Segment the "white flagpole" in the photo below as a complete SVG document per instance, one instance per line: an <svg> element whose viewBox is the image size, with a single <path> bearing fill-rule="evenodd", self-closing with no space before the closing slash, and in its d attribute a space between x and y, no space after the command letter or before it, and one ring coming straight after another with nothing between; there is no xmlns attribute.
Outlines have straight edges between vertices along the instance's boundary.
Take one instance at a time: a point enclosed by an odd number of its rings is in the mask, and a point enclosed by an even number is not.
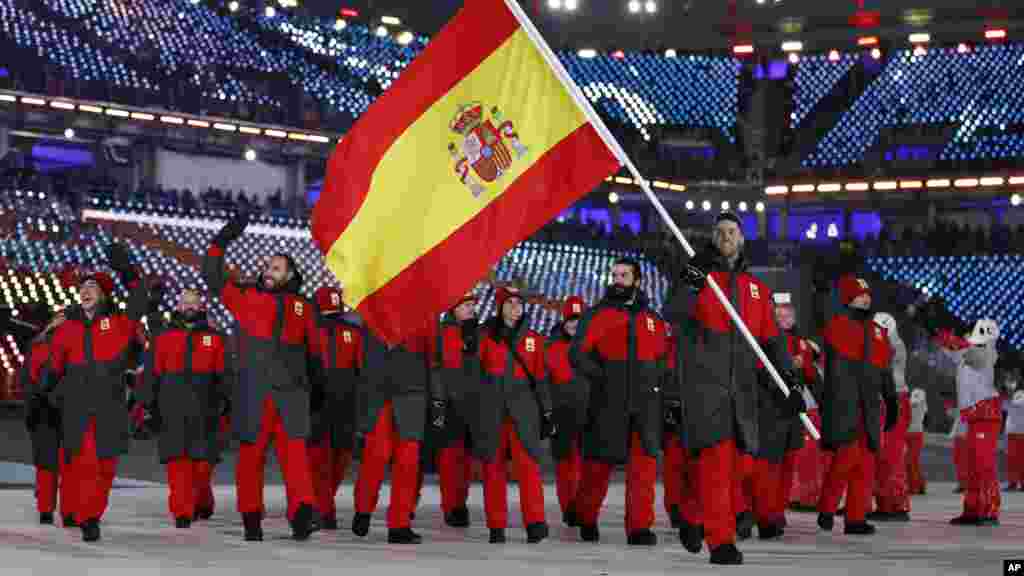
<svg viewBox="0 0 1024 576"><path fill-rule="evenodd" d="M533 43L603 140L622 165L626 167L665 223L690 257L694 257L695 252L642 175L611 132L534 25L517 0L504 0L505 4L515 16ZM785 396L790 396L791 391L720 287L709 273L705 280L727 312L735 325ZM820 439L820 435L807 414L801 412L800 417L805 427L815 440Z"/></svg>

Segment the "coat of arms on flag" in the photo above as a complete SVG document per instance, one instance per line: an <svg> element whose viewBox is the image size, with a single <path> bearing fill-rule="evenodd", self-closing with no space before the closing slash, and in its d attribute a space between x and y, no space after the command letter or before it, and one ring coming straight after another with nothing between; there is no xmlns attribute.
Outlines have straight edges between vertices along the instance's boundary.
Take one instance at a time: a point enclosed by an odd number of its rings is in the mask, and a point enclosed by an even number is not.
<svg viewBox="0 0 1024 576"><path fill-rule="evenodd" d="M449 126L452 132L462 137L461 144L449 143L448 151L455 162L455 171L463 184L469 187L475 198L481 196L485 190L484 186L471 174L470 170L485 183L490 183L500 179L511 166L514 160L505 142L507 140L515 154L515 159L522 159L530 150L522 144L512 122L504 119L497 107L491 108L491 118L484 118L483 105L479 101L461 106Z"/></svg>

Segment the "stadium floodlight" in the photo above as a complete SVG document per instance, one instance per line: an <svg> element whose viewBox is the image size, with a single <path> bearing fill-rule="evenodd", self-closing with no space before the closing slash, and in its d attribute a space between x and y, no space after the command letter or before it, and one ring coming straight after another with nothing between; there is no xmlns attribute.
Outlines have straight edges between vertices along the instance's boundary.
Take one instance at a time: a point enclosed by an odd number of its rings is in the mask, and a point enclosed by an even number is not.
<svg viewBox="0 0 1024 576"><path fill-rule="evenodd" d="M899 181L900 189L919 189L925 186L923 182L919 180L906 180L904 181Z"/></svg>
<svg viewBox="0 0 1024 576"><path fill-rule="evenodd" d="M137 120L151 121L155 120L155 116L151 114L147 113L139 112L131 112L131 118Z"/></svg>
<svg viewBox="0 0 1024 576"><path fill-rule="evenodd" d="M590 59L597 57L597 51L594 49L581 49L578 53L579 58Z"/></svg>
<svg viewBox="0 0 1024 576"><path fill-rule="evenodd" d="M677 51L674 49L667 49L665 52L665 57L668 58L676 58L677 56Z"/></svg>
<svg viewBox="0 0 1024 576"><path fill-rule="evenodd" d="M721 209L723 212L729 210L731 206L729 201L723 201L721 204Z"/></svg>
<svg viewBox="0 0 1024 576"><path fill-rule="evenodd" d="M376 31L376 35L381 38L388 36L388 30L386 26L381 25L377 27Z"/></svg>
<svg viewBox="0 0 1024 576"><path fill-rule="evenodd" d="M17 97L9 94L0 94L0 101L9 102L15 102L17 101Z"/></svg>
<svg viewBox="0 0 1024 576"><path fill-rule="evenodd" d="M33 105L42 106L46 105L46 100L37 98L29 97L21 97L21 103Z"/></svg>
<svg viewBox="0 0 1024 576"><path fill-rule="evenodd" d="M710 201L706 200L704 200L701 206L704 212L710 211L712 206Z"/></svg>
<svg viewBox="0 0 1024 576"><path fill-rule="evenodd" d="M786 41L781 44L782 51L787 52L798 52L803 50L803 43L800 41Z"/></svg>
<svg viewBox="0 0 1024 576"><path fill-rule="evenodd" d="M695 205L693 201L692 200L688 200L685 205L685 206L688 211L692 211L694 209Z"/></svg>
<svg viewBox="0 0 1024 576"><path fill-rule="evenodd" d="M233 124L221 123L214 123L213 128L217 130L229 132L233 132L237 131L237 126Z"/></svg>
<svg viewBox="0 0 1024 576"><path fill-rule="evenodd" d="M579 4L578 0L564 0L564 6L566 11L573 12L577 10Z"/></svg>
<svg viewBox="0 0 1024 576"><path fill-rule="evenodd" d="M1022 199L1020 194L1013 194L1010 199L1010 202L1012 206L1017 207L1021 205L1021 203Z"/></svg>
<svg viewBox="0 0 1024 576"><path fill-rule="evenodd" d="M67 110L74 110L75 106L73 103L58 101L55 100L50 103L51 107L58 109Z"/></svg>
<svg viewBox="0 0 1024 576"><path fill-rule="evenodd" d="M750 44L740 44L734 46L733 49L734 54L740 55L743 54L752 54L754 51L754 46Z"/></svg>
<svg viewBox="0 0 1024 576"><path fill-rule="evenodd" d="M124 118L130 117L130 113L126 110L110 109L106 109L105 112L108 116Z"/></svg>
<svg viewBox="0 0 1024 576"><path fill-rule="evenodd" d="M895 181L880 181L874 183L874 189L883 191L894 190L898 188L898 183Z"/></svg>
<svg viewBox="0 0 1024 576"><path fill-rule="evenodd" d="M341 18L337 18L335 21L334 26L334 30L336 31L340 31L344 29L347 25L346 21L345 20Z"/></svg>
<svg viewBox="0 0 1024 576"><path fill-rule="evenodd" d="M984 33L985 38L989 40L999 40L1007 38L1007 31L1004 29L987 29Z"/></svg>
<svg viewBox="0 0 1024 576"><path fill-rule="evenodd" d="M1011 185L1019 185L1024 184L1024 177L1020 176L1013 176L1015 177L1010 177L1008 183Z"/></svg>
<svg viewBox="0 0 1024 576"><path fill-rule="evenodd" d="M817 186L817 191L820 192L830 193L831 192L839 192L841 189L841 185L837 183L824 183Z"/></svg>
<svg viewBox="0 0 1024 576"><path fill-rule="evenodd" d="M261 134L261 130L259 128L255 128L247 126L239 126L239 132L252 135L257 135Z"/></svg>
<svg viewBox="0 0 1024 576"><path fill-rule="evenodd" d="M190 119L186 122L189 126L201 128L209 128L210 126L209 122L204 121L200 120Z"/></svg>
<svg viewBox="0 0 1024 576"><path fill-rule="evenodd" d="M69 128L65 129L64 134L65 138L69 139L73 139L75 136L75 131L74 129L69 127Z"/></svg>
<svg viewBox="0 0 1024 576"><path fill-rule="evenodd" d="M828 54L828 60L832 62L835 62L840 60L840 54L838 50L837 50L832 49Z"/></svg>
<svg viewBox="0 0 1024 576"><path fill-rule="evenodd" d="M876 48L875 48L873 49L872 49L870 54L872 58L876 60L880 59L882 54L880 49Z"/></svg>
<svg viewBox="0 0 1024 576"><path fill-rule="evenodd" d="M755 210L760 213L763 213L765 209L765 203L758 201L755 206Z"/></svg>
<svg viewBox="0 0 1024 576"><path fill-rule="evenodd" d="M78 107L79 111L92 113L97 114L102 114L104 110L100 107L91 105L81 104Z"/></svg>
<svg viewBox="0 0 1024 576"><path fill-rule="evenodd" d="M914 33L909 35L908 39L911 44L924 44L930 42L930 34L926 33Z"/></svg>
<svg viewBox="0 0 1024 576"><path fill-rule="evenodd" d="M747 202L743 201L741 201L738 205L738 209L742 212L747 212L748 208L748 206Z"/></svg>
<svg viewBox="0 0 1024 576"><path fill-rule="evenodd" d="M913 51L913 55L917 57L921 57L926 55L927 53L927 49L923 46L916 46Z"/></svg>
<svg viewBox="0 0 1024 576"><path fill-rule="evenodd" d="M237 11L239 8L239 4L237 0L231 0L228 5L228 8L232 13Z"/></svg>
<svg viewBox="0 0 1024 576"><path fill-rule="evenodd" d="M411 43L414 39L414 35L409 31L403 31L397 38L397 42L401 45L407 45Z"/></svg>
<svg viewBox="0 0 1024 576"><path fill-rule="evenodd" d="M949 179L931 179L926 182L927 188L948 188L951 183Z"/></svg>
<svg viewBox="0 0 1024 576"><path fill-rule="evenodd" d="M648 14L653 14L657 13L658 9L657 3L653 0L648 0L645 4L645 9Z"/></svg>
<svg viewBox="0 0 1024 576"><path fill-rule="evenodd" d="M801 184L799 185L795 185L790 188L793 193L810 193L815 191L816 186L812 184Z"/></svg>
<svg viewBox="0 0 1024 576"><path fill-rule="evenodd" d="M973 188L978 186L979 180L975 178L962 178L954 180L954 186L958 188Z"/></svg>
<svg viewBox="0 0 1024 576"><path fill-rule="evenodd" d="M799 63L800 59L799 55L795 52L792 52L788 55L788 59L789 63L794 65Z"/></svg>
<svg viewBox="0 0 1024 576"><path fill-rule="evenodd" d="M182 118L171 116L160 116L160 120L162 123L178 125L184 124L184 120Z"/></svg>
<svg viewBox="0 0 1024 576"><path fill-rule="evenodd" d="M401 26L401 21L399 18L390 16L381 16L381 22L386 25L395 26Z"/></svg>
<svg viewBox="0 0 1024 576"><path fill-rule="evenodd" d="M638 0L630 0L628 4L628 9L630 13L636 14L640 12L642 8L641 2Z"/></svg>
<svg viewBox="0 0 1024 576"><path fill-rule="evenodd" d="M970 47L965 43L962 42L958 44L957 48L957 52L960 54L965 54L969 52L970 51Z"/></svg>
<svg viewBox="0 0 1024 576"><path fill-rule="evenodd" d="M877 46L879 43L879 38L876 36L868 36L864 37L859 37L857 42L858 46L864 47L871 46Z"/></svg>
<svg viewBox="0 0 1024 576"><path fill-rule="evenodd" d="M979 180L981 186L986 186L990 187L995 186L1001 186L1005 184L1005 179L1001 177L984 177Z"/></svg>
<svg viewBox="0 0 1024 576"><path fill-rule="evenodd" d="M244 156L246 160L251 162L256 160L257 156L257 155L256 151L250 148L245 151L245 152Z"/></svg>
<svg viewBox="0 0 1024 576"><path fill-rule="evenodd" d="M193 5L198 5L200 2L200 0L190 0L190 3Z"/></svg>
<svg viewBox="0 0 1024 576"><path fill-rule="evenodd" d="M777 186L769 186L765 188L765 195L783 195L788 194L789 190L788 186L782 185Z"/></svg>
<svg viewBox="0 0 1024 576"><path fill-rule="evenodd" d="M618 194L614 191L609 193L608 198L609 203L614 205L618 203L620 198Z"/></svg>
<svg viewBox="0 0 1024 576"><path fill-rule="evenodd" d="M265 7L265 9L264 13L267 18L274 18L276 15L276 10L273 6L269 5Z"/></svg>

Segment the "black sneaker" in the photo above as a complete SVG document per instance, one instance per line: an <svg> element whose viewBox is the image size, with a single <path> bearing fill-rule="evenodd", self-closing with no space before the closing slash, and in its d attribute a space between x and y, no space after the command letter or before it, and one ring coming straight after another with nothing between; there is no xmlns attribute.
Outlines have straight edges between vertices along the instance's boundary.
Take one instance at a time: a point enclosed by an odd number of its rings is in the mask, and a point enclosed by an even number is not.
<svg viewBox="0 0 1024 576"><path fill-rule="evenodd" d="M963 526L977 526L979 521L979 517L965 515L961 515L949 521L950 525Z"/></svg>
<svg viewBox="0 0 1024 576"><path fill-rule="evenodd" d="M77 528L78 524L73 515L69 514L64 516L63 515L62 524L64 528Z"/></svg>
<svg viewBox="0 0 1024 576"><path fill-rule="evenodd" d="M39 515L39 525L54 525L55 521L54 516L52 512L41 512Z"/></svg>
<svg viewBox="0 0 1024 576"><path fill-rule="evenodd" d="M760 540L766 540L779 539L784 535L784 531L783 527L777 524L758 524L758 536Z"/></svg>
<svg viewBox="0 0 1024 576"><path fill-rule="evenodd" d="M682 524L682 518L679 507L676 505L672 505L669 509L668 513L672 529L679 529Z"/></svg>
<svg viewBox="0 0 1024 576"><path fill-rule="evenodd" d="M243 514L243 520L245 535L245 541L259 542L263 540L263 532L261 527L262 515L260 512L248 512Z"/></svg>
<svg viewBox="0 0 1024 576"><path fill-rule="evenodd" d="M739 565L743 564L743 555L734 544L723 544L712 550L710 556L710 563L718 565Z"/></svg>
<svg viewBox="0 0 1024 576"><path fill-rule="evenodd" d="M844 527L844 533L848 535L871 535L876 533L876 527L866 522L858 522L856 523L846 523Z"/></svg>
<svg viewBox="0 0 1024 576"><path fill-rule="evenodd" d="M337 519L335 515L331 515L327 516L322 516L319 524L321 528L326 531L334 531L338 530L338 523Z"/></svg>
<svg viewBox="0 0 1024 576"><path fill-rule="evenodd" d="M702 550L703 544L703 526L691 524L681 517L681 522L679 530L679 538L681 543L687 551L693 554L698 554Z"/></svg>
<svg viewBox="0 0 1024 576"><path fill-rule="evenodd" d="M388 543L393 544L417 544L421 543L422 539L420 535L412 531L412 528L405 527L407 528L388 529Z"/></svg>
<svg viewBox="0 0 1024 576"><path fill-rule="evenodd" d="M650 529L641 529L629 533L627 540L628 545L633 546L657 546L657 537Z"/></svg>
<svg viewBox="0 0 1024 576"><path fill-rule="evenodd" d="M580 537L583 542L600 542L600 537L598 527L595 525L580 525Z"/></svg>
<svg viewBox="0 0 1024 576"><path fill-rule="evenodd" d="M501 528L490 529L489 543L494 544L502 544L506 543L506 538L505 529Z"/></svg>
<svg viewBox="0 0 1024 576"><path fill-rule="evenodd" d="M463 507L459 507L452 510L452 511L445 515L445 523L451 527L462 528L469 527L470 525L469 513L467 508Z"/></svg>
<svg viewBox="0 0 1024 576"><path fill-rule="evenodd" d="M736 515L736 534L738 539L742 541L748 539L752 536L752 531L754 522L753 513L746 511Z"/></svg>
<svg viewBox="0 0 1024 576"><path fill-rule="evenodd" d="M562 516L564 524L569 527L578 527L579 525L578 514L577 516L576 508L574 503L570 503L567 507Z"/></svg>
<svg viewBox="0 0 1024 576"><path fill-rule="evenodd" d="M204 507L202 508L197 508L195 512L195 516L196 520L204 521L208 520L213 517L214 511L212 507L208 508Z"/></svg>
<svg viewBox="0 0 1024 576"><path fill-rule="evenodd" d="M293 539L297 541L303 541L308 540L313 531L313 520L314 512L312 506L308 504L302 504L296 511L292 520L291 525L293 533Z"/></svg>
<svg viewBox="0 0 1024 576"><path fill-rule="evenodd" d="M354 534L361 537L365 537L369 531L371 515L357 512L353 518L351 529Z"/></svg>
<svg viewBox="0 0 1024 576"><path fill-rule="evenodd" d="M537 522L539 523L534 523L527 526L527 542L531 544L536 544L548 538L549 534L549 528L547 524L543 522Z"/></svg>
<svg viewBox="0 0 1024 576"><path fill-rule="evenodd" d="M90 519L81 524L81 529L84 542L95 542L100 540L101 536L99 524L98 520L94 519Z"/></svg>
<svg viewBox="0 0 1024 576"><path fill-rule="evenodd" d="M819 513L817 522L819 527L826 532L831 532L834 526L834 514L832 514L821 512L823 513Z"/></svg>
<svg viewBox="0 0 1024 576"><path fill-rule="evenodd" d="M983 518L979 518L977 521L976 526L999 526L1000 524L998 518L992 517L987 517Z"/></svg>
<svg viewBox="0 0 1024 576"><path fill-rule="evenodd" d="M175 527L178 529L186 529L190 528L192 522L191 518L184 516L175 518Z"/></svg>

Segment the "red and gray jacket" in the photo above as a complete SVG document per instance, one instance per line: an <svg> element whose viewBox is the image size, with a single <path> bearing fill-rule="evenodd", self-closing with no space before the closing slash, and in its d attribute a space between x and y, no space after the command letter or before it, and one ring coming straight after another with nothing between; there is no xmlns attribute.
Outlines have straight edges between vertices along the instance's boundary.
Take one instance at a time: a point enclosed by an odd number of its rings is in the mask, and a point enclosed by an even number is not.
<svg viewBox="0 0 1024 576"><path fill-rule="evenodd" d="M546 362L558 433L552 440L551 447L554 458L558 460L568 457L574 442L578 439L586 424L589 402L590 384L587 378L573 369L569 359L569 355L572 339L564 330L564 323L560 323L553 329L546 352Z"/></svg>
<svg viewBox="0 0 1024 576"><path fill-rule="evenodd" d="M830 319L825 328L823 336L825 361L824 376L819 397L820 403L822 446L833 450L856 441L861 430L866 434L869 449L878 452L880 437L881 398L895 394L890 368L891 352L886 330L874 322L871 313L845 308Z"/></svg>
<svg viewBox="0 0 1024 576"><path fill-rule="evenodd" d="M628 456L629 439L632 431L638 431L643 448L649 455L656 456L662 445L663 401L661 388L667 371L668 326L656 312L649 308L645 295L639 292L633 303L628 305L605 299L583 316L569 354L570 361L577 372L587 377L591 383L588 424L584 433L583 452L585 458L613 463L624 463Z"/></svg>
<svg viewBox="0 0 1024 576"><path fill-rule="evenodd" d="M731 439L745 452L756 455L759 450L759 428L758 407L761 394L776 394L774 381L763 376L763 366L710 287L705 286L696 294L688 294L687 317L678 328L677 380L683 407L683 435L688 449L694 453ZM702 264L723 291L773 364L780 372L792 368L783 337L776 323L771 289L748 270L746 261L741 257L732 267L718 255L704 254Z"/></svg>
<svg viewBox="0 0 1024 576"><path fill-rule="evenodd" d="M138 395L141 402L154 408L160 414L161 428L158 443L160 460L164 463L176 458L186 457L198 460L216 461L220 454L219 437L219 421L221 401L227 392L224 388L225 358L225 337L202 321L190 327L177 323L157 332L151 340L145 374Z"/></svg>
<svg viewBox="0 0 1024 576"><path fill-rule="evenodd" d="M313 385L320 388L313 393L323 396L323 405L321 410L313 415L313 426L312 441L319 442L327 435L331 447L351 450L354 446L358 405L357 399L364 370L364 358L365 340L363 328L345 319L343 315L339 313L331 315L320 315L317 323L319 350L317 355L322 367L318 380Z"/></svg>
<svg viewBox="0 0 1024 576"><path fill-rule="evenodd" d="M47 377L50 351L50 335L43 334L32 340L30 355L19 371L19 379L25 398L29 398L37 392L42 390ZM58 453L60 445L59 431L50 417L46 416L40 418L36 428L31 431L31 436L34 466L56 472L59 464Z"/></svg>
<svg viewBox="0 0 1024 576"><path fill-rule="evenodd" d="M116 457L128 450L130 437L130 421L127 407L124 375L127 369L133 368L133 344L136 340L138 326L146 308L146 292L140 283L135 283L131 291L126 313L114 312L106 301L100 305L92 319L87 318L80 307L69 308L65 313L66 321L55 330L51 344L49 383L47 387L62 412L64 457L69 461L80 450L85 432L91 418L95 419L97 456L101 459Z"/></svg>
<svg viewBox="0 0 1024 576"><path fill-rule="evenodd" d="M392 404L394 426L402 440L422 442L425 432L428 396L430 392L432 363L435 335L431 329L422 334L410 337L397 346L389 346L367 329L363 333L365 346L364 353L364 376L360 379L359 404L359 432L363 434L371 432L377 424L381 411L388 402Z"/></svg>
<svg viewBox="0 0 1024 576"><path fill-rule="evenodd" d="M306 299L294 292L268 291L256 286L243 286L227 279L224 272L224 249L214 244L208 250L204 260L204 276L212 294L217 295L238 322L238 376L232 396L232 421L235 434L241 442L255 442L260 432L264 402L268 396L273 400L282 419L284 429L289 437L306 439L310 434L310 364L319 349L314 306Z"/></svg>
<svg viewBox="0 0 1024 576"><path fill-rule="evenodd" d="M473 443L474 456L488 461L500 456L498 452L501 431L506 417L513 421L518 438L531 458L538 460L541 454L541 414L553 410L545 361L545 338L538 333L527 328L524 317L516 329L499 328L500 317L492 318L481 331L479 352L482 370L476 412L468 417ZM510 343L511 342L523 364L515 359Z"/></svg>

